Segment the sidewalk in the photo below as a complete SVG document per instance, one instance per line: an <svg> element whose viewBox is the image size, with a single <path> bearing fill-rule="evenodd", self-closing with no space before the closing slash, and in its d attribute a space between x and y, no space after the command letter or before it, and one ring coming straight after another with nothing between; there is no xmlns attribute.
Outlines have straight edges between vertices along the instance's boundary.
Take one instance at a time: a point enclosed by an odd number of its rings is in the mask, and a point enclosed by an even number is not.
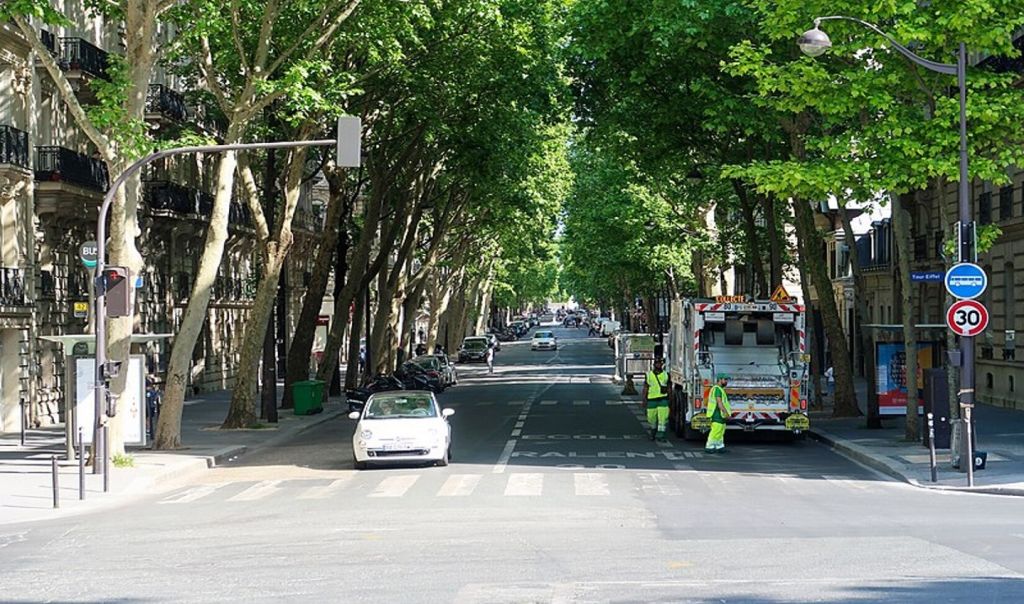
<svg viewBox="0 0 1024 604"><path fill-rule="evenodd" d="M1024 496L1024 412L978 404L974 411L977 449L988 453L986 469L974 471L974 488L967 488L967 473L951 469L949 449L937 449L937 482L931 482L929 451L921 442L904 442L904 416L883 418L883 428L879 430L868 430L865 417L836 419L831 418L831 407L827 402L825 410L811 412L810 437L827 444L839 452L863 464L888 475L920 487L981 493ZM860 382L857 389L862 411L865 407L864 384ZM922 430L927 429L922 419Z"/></svg>
<svg viewBox="0 0 1024 604"><path fill-rule="evenodd" d="M134 468L110 468L110 492L103 493L102 475L92 475L92 468L86 467L86 500L79 501L77 459L64 460L64 431L62 426L29 431L24 448L17 433L0 435L0 524L50 519L91 512L119 505L148 492L160 485L215 466L251 450L271 446L285 441L310 428L347 412L347 407L337 398L329 400L322 413L308 416L295 416L291 410L279 410L279 423L265 429L228 431L216 430L226 415L231 391L219 391L186 401L182 421L182 443L185 448L177 451L160 452L130 447L128 453L134 458ZM60 509L53 509L51 457L54 453L58 456Z"/></svg>

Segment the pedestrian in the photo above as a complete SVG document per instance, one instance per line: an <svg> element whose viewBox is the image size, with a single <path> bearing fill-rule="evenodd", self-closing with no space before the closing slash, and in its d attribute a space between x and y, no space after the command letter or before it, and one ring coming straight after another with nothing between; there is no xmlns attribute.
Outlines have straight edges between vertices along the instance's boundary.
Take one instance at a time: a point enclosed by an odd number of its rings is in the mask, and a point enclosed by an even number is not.
<svg viewBox="0 0 1024 604"><path fill-rule="evenodd" d="M153 376L147 379L147 387L145 399L147 415L146 420L147 437L152 439L155 433L161 406L161 394Z"/></svg>
<svg viewBox="0 0 1024 604"><path fill-rule="evenodd" d="M489 345L487 349L485 357L488 368L488 373L493 375L494 361L494 347Z"/></svg>
<svg viewBox="0 0 1024 604"><path fill-rule="evenodd" d="M719 374L717 383L711 387L708 393L706 403L706 414L711 420L711 427L705 447L705 451L709 453L724 452L725 447L724 438L726 423L731 416L731 410L725 388L728 382L728 376L724 374Z"/></svg>
<svg viewBox="0 0 1024 604"><path fill-rule="evenodd" d="M666 441L666 431L669 414L668 389L669 378L668 374L664 369L664 358L655 358L652 371L646 372L644 385L642 391L642 401L645 408L651 432L651 440Z"/></svg>
<svg viewBox="0 0 1024 604"><path fill-rule="evenodd" d="M834 368L830 365L826 370L824 375L826 379L827 395L830 399L834 400L835 385L834 372Z"/></svg>

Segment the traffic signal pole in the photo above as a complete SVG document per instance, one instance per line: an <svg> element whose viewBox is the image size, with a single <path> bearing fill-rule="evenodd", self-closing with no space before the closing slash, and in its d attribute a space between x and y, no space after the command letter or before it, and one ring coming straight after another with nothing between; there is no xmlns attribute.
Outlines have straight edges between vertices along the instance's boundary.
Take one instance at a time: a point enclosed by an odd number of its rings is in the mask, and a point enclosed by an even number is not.
<svg viewBox="0 0 1024 604"><path fill-rule="evenodd" d="M169 157L190 154L213 154L229 151L237 151L337 146L337 165L343 167L358 167L360 163L360 123L358 118L343 117L338 120L337 138L305 141L290 141L193 146L166 149L149 154L131 164L115 179L105 194L97 219L96 240L98 244L96 273L95 334L95 365L93 442L98 457L103 455L103 427L106 423L103 411L110 410L107 380L110 376L106 351L106 280L104 271L106 258L106 222L109 211L117 192L130 177L152 162ZM94 470L98 460L94 459Z"/></svg>

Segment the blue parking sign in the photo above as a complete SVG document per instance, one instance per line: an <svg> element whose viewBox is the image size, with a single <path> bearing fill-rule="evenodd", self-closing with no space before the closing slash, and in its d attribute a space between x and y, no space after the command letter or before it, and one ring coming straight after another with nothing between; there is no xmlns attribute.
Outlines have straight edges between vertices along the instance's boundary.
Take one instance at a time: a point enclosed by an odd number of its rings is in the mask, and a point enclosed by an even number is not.
<svg viewBox="0 0 1024 604"><path fill-rule="evenodd" d="M947 292L956 299L974 299L983 294L988 284L988 279L984 270L976 264L970 263L961 263L953 266L946 274L944 282Z"/></svg>

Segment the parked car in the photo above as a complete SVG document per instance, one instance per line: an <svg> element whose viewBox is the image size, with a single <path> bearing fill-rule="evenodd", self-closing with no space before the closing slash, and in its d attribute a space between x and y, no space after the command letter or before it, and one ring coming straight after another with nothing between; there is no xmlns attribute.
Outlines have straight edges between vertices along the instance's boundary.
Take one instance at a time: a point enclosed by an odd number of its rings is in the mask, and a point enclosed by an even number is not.
<svg viewBox="0 0 1024 604"><path fill-rule="evenodd" d="M488 339L481 336L474 336L465 338L458 352L458 363L477 362L486 362L486 355L488 348Z"/></svg>
<svg viewBox="0 0 1024 604"><path fill-rule="evenodd" d="M557 350L558 345L557 340L553 332L545 330L541 330L534 333L533 337L531 340L531 350Z"/></svg>
<svg viewBox="0 0 1024 604"><path fill-rule="evenodd" d="M358 388L345 389L348 407L350 412L362 409L368 399L374 394L379 392L403 390L407 388L403 381L392 375L377 375L364 385Z"/></svg>
<svg viewBox="0 0 1024 604"><path fill-rule="evenodd" d="M351 412L348 417L358 422L352 438L353 455L356 469L365 469L370 463L397 462L432 462L442 466L448 465L451 455L451 426L447 419L455 413L452 409L440 409L434 395L428 392L396 391L372 395L362 410Z"/></svg>
<svg viewBox="0 0 1024 604"><path fill-rule="evenodd" d="M458 378L456 365L447 354L440 353L435 355L439 360L444 373L448 376L448 385L454 385L458 384Z"/></svg>
<svg viewBox="0 0 1024 604"><path fill-rule="evenodd" d="M511 323L510 326L512 328L521 336L526 334L529 330L529 328L525 322L520 320L516 320Z"/></svg>
<svg viewBox="0 0 1024 604"><path fill-rule="evenodd" d="M428 369L412 361L406 361L396 370L395 375L404 382L408 390L428 390L437 393L443 392L445 388L439 370Z"/></svg>
<svg viewBox="0 0 1024 604"><path fill-rule="evenodd" d="M518 340L519 336L514 330L510 329L506 329L495 333L496 336L499 341L513 341Z"/></svg>

